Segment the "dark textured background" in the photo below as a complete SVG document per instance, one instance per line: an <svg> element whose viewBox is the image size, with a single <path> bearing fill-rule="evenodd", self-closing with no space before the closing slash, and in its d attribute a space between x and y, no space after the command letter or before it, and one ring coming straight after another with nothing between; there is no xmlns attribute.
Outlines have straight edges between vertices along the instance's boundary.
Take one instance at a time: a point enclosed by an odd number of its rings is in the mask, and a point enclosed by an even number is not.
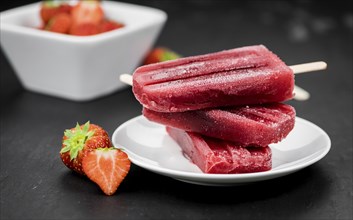
<svg viewBox="0 0 353 220"><path fill-rule="evenodd" d="M328 133L332 141L332 148L328 155L317 163L301 171L285 177L250 185L231 187L207 187L188 184L155 174L133 165L131 171L114 196L110 197L104 196L94 183L69 171L60 161L58 154L64 129L71 127L78 121L82 123L89 120L104 127L111 134L121 124L131 118L140 114L141 108L128 88L112 95L90 102L78 103L33 93L24 90L4 54L0 52L1 70L1 177L1 219L211 219L352 219L352 42L353 16L350 1L331 1L327 3L320 1L202 1L141 1L135 0L130 2L155 7L166 11L169 17L156 45L167 46L185 56L205 53L242 46L256 44L264 44L276 53L290 65L309 61L324 60L330 65L326 71L297 76L296 83L311 92L311 100L304 102L291 101L299 116L315 123ZM0 11L32 2L28 0L19 1L2 1Z"/></svg>

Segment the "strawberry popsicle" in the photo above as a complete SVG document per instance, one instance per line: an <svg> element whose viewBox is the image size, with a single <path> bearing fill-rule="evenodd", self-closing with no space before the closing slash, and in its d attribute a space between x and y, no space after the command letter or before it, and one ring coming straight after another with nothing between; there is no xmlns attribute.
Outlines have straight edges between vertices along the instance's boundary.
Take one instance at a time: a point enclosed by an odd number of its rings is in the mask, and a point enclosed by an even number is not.
<svg viewBox="0 0 353 220"><path fill-rule="evenodd" d="M207 137L191 132L187 132L175 128L167 127L167 132L179 145L192 162L198 166L204 173L216 173L220 174L239 173L245 173L266 171L272 169L272 155L271 150L268 146L260 148L258 147L241 147L234 143Z"/></svg>
<svg viewBox="0 0 353 220"><path fill-rule="evenodd" d="M293 129L295 121L295 109L289 105L278 103L249 106L228 107L213 109L205 109L192 111L171 113L157 112L144 108L143 115L150 120L168 126L199 133L203 135L213 137L238 143L244 146L254 145L263 147L280 141L287 136L289 132Z"/></svg>
<svg viewBox="0 0 353 220"><path fill-rule="evenodd" d="M293 98L294 78L293 71L282 61L274 54L262 45L239 48L203 55L188 57L140 67L133 73L133 92L138 101L145 107L154 111L165 112L179 112L225 106L232 106L281 102Z"/></svg>

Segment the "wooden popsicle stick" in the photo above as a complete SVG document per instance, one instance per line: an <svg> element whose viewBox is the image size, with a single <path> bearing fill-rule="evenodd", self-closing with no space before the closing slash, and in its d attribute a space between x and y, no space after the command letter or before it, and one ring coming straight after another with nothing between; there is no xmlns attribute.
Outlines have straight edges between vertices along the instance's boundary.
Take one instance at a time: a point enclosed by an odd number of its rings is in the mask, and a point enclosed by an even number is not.
<svg viewBox="0 0 353 220"><path fill-rule="evenodd" d="M132 79L132 75L128 74L121 74L120 77L120 81L128 85L132 86L133 82Z"/></svg>
<svg viewBox="0 0 353 220"><path fill-rule="evenodd" d="M298 74L303 73L316 71L323 70L327 68L327 64L326 63L322 61L317 61L319 62L313 62L288 66L293 70L294 74Z"/></svg>
<svg viewBox="0 0 353 220"><path fill-rule="evenodd" d="M298 101L304 101L309 99L310 97L310 93L298 86L294 85L294 99Z"/></svg>
<svg viewBox="0 0 353 220"><path fill-rule="evenodd" d="M318 62L313 62L301 64L293 65L289 66L292 70L294 74L298 74L316 71L323 70L327 68L327 66L326 62L320 61L316 61ZM294 95L295 93L294 99L300 101L304 101L309 99L310 97L310 93L300 87L295 85L294 88Z"/></svg>

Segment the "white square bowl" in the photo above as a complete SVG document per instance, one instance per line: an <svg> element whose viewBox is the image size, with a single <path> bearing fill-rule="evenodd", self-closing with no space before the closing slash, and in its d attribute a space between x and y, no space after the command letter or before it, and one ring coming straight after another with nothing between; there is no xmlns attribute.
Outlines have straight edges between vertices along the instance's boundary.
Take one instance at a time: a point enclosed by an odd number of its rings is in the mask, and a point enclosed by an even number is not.
<svg viewBox="0 0 353 220"><path fill-rule="evenodd" d="M102 6L107 18L126 24L123 28L96 35L81 37L54 33L37 29L41 23L39 15L40 3L33 4L1 12L1 45L23 86L28 90L76 101L88 101L106 95L125 87L119 80L119 73L132 73L153 45L167 19L166 13L160 10L152 8L130 4L117 2L103 1Z"/></svg>

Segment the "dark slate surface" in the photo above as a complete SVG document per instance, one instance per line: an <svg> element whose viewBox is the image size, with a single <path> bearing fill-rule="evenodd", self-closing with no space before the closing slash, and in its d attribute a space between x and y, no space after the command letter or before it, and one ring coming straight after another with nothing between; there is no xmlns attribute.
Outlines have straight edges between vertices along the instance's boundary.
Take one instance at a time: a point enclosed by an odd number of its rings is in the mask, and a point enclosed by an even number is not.
<svg viewBox="0 0 353 220"><path fill-rule="evenodd" d="M188 184L155 174L133 165L131 171L114 196L110 197L104 196L94 183L68 170L61 162L58 155L64 129L72 127L76 121L83 122L89 120L104 127L111 134L121 124L131 118L140 114L141 108L129 88L100 99L89 102L78 103L29 92L24 90L4 54L1 51L1 175L1 219L185 219L352 219L352 49L352 9L349 3L321 3L322 1L298 1L294 3L275 1L136 1L129 2L155 7L167 11L169 19L156 44L169 47L185 56L205 53L247 45L258 44L266 45L290 65L309 61L324 60L330 65L327 71L298 76L296 83L310 91L312 98L305 102L290 101L299 116L315 123L328 133L332 141L332 148L328 155L317 163L289 176L249 185L230 187L209 187ZM28 0L3 2L1 6L3 10L32 2Z"/></svg>

